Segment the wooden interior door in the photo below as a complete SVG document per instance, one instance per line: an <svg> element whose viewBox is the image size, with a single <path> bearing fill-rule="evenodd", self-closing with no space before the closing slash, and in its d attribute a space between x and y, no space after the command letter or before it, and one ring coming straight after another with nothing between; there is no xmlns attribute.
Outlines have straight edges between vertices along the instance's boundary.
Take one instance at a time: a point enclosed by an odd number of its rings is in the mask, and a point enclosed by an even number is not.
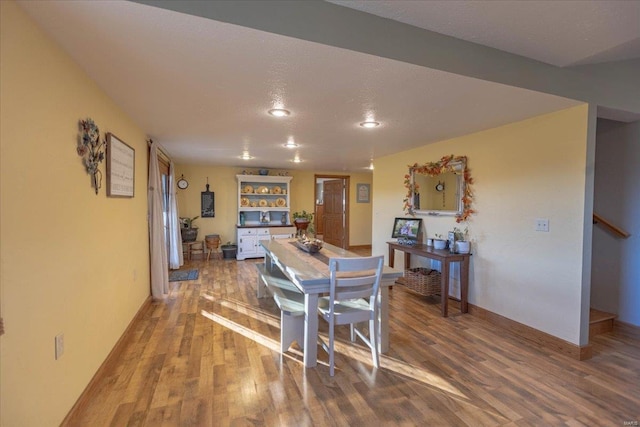
<svg viewBox="0 0 640 427"><path fill-rule="evenodd" d="M346 243L345 228L346 230L345 217L345 208L344 204L345 196L345 183L342 179L323 181L324 193L324 208L323 217L324 221L323 226L323 240L332 245L345 248Z"/></svg>
<svg viewBox="0 0 640 427"><path fill-rule="evenodd" d="M324 235L324 205L322 204L316 204L315 213L315 223L316 235Z"/></svg>

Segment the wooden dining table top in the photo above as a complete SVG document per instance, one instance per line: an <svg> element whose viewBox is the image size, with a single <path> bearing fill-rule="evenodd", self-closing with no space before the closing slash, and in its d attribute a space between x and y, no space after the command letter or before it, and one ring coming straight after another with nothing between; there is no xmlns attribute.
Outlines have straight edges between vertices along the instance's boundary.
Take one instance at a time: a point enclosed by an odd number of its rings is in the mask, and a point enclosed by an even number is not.
<svg viewBox="0 0 640 427"><path fill-rule="evenodd" d="M269 257L284 273L306 293L320 290L326 291L330 283L330 276L328 260L332 258L361 257L359 255L344 249L325 243L319 253L311 254L300 249L294 244L297 239L274 239L261 241L261 243ZM386 266L384 266L382 280L395 279L403 275L403 271Z"/></svg>

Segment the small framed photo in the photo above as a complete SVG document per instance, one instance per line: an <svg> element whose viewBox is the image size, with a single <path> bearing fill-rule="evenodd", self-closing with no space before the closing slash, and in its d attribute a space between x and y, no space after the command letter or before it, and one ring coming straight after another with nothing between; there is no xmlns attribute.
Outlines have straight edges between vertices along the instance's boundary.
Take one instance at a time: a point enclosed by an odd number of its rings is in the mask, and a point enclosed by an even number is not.
<svg viewBox="0 0 640 427"><path fill-rule="evenodd" d="M358 183L357 186L357 203L369 203L370 201L370 184Z"/></svg>
<svg viewBox="0 0 640 427"><path fill-rule="evenodd" d="M107 196L112 197L134 197L135 156L135 150L111 133L107 133L106 167L107 175Z"/></svg>

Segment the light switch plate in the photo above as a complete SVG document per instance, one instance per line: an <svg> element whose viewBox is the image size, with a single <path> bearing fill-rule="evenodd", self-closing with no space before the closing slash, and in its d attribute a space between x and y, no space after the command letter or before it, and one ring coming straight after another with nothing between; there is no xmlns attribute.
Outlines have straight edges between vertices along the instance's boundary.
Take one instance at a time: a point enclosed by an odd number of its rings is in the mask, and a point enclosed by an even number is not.
<svg viewBox="0 0 640 427"><path fill-rule="evenodd" d="M536 218L535 229L536 231L547 232L549 232L549 220L547 219L538 218L537 220Z"/></svg>

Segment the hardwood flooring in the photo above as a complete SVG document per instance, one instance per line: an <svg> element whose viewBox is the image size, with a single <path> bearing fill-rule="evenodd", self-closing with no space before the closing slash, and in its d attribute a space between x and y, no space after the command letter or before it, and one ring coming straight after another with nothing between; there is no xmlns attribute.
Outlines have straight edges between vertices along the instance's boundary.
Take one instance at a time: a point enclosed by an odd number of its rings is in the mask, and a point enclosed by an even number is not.
<svg viewBox="0 0 640 427"><path fill-rule="evenodd" d="M336 352L336 376L329 377L326 353L319 349L319 367L304 370L301 351L295 344L287 354L279 354L279 312L272 300L255 298L256 275L254 264L260 260L192 261L186 268L200 268L198 280L170 283L170 294L164 301L151 303L137 320L63 426L473 426L612 426L635 425L640 421L640 338L635 329L618 327L612 332L592 338L593 358L582 362L536 347L451 306L449 318L441 318L437 299L419 296L397 285L390 292L390 353L382 356L380 369L373 368L366 347L348 343L348 328L340 331ZM321 321L321 335L327 330Z"/></svg>

